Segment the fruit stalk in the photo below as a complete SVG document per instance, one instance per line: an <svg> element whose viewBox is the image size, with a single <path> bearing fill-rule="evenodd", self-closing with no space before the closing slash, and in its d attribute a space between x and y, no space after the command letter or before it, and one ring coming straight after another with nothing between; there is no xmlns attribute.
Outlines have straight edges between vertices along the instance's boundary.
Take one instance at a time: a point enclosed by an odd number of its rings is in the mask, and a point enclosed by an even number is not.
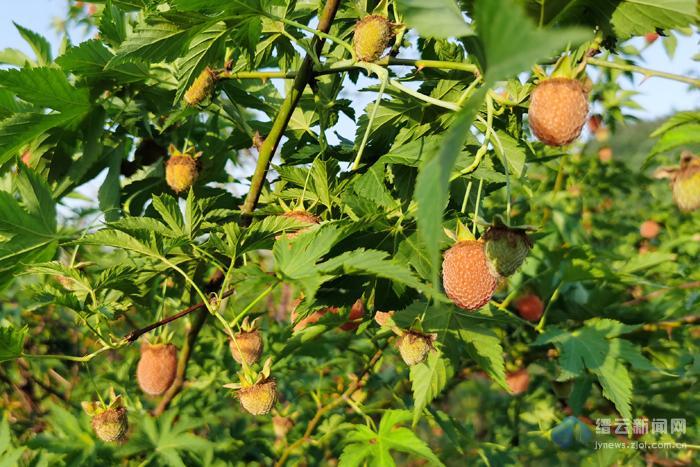
<svg viewBox="0 0 700 467"><path fill-rule="evenodd" d="M245 224L249 223L253 211L256 207L271 160L284 133L292 114L300 99L305 87L313 77L313 59L311 54L307 54L304 59L295 78L293 85L282 104L269 133L260 149L257 164L251 182L250 190L241 209L241 222ZM328 0L319 19L318 30L324 34L328 32L335 16L340 0ZM311 44L318 56L323 46L323 39L315 34Z"/></svg>

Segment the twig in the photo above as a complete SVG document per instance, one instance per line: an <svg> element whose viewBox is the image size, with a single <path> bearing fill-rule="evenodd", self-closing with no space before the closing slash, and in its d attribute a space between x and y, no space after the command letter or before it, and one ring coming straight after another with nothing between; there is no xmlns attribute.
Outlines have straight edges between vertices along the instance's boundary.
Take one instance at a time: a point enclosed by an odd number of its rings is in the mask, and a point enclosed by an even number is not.
<svg viewBox="0 0 700 467"><path fill-rule="evenodd" d="M306 86L313 77L313 59L311 54L307 54L304 59L295 78L293 85L281 106L270 131L259 151L258 159L255 171L251 180L250 190L241 209L241 221L244 225L250 222L252 213L258 201L269 166L294 110L300 99ZM340 0L328 0L321 14L317 30L327 34L335 16ZM316 35L312 40L312 48L319 54L323 46L323 39Z"/></svg>
<svg viewBox="0 0 700 467"><path fill-rule="evenodd" d="M176 320L185 316L195 311L206 307L206 303L200 302L162 320L153 323L143 328L135 330L126 335L124 339L127 343L132 343L137 340L140 336L152 330ZM234 293L234 289L231 289L221 295L220 299L226 298Z"/></svg>
<svg viewBox="0 0 700 467"><path fill-rule="evenodd" d="M284 465L291 453L309 439L314 430L324 415L339 405L361 385L365 376L370 372L372 368L377 362L381 356L386 344L376 351L357 378L350 384L346 390L324 406L319 406L314 416L308 423L303 436L290 445L286 447L279 459L275 464L275 467L280 467Z"/></svg>
<svg viewBox="0 0 700 467"><path fill-rule="evenodd" d="M618 63L600 59L588 58L587 63L592 65L614 69L642 74L647 78L652 77L659 77L689 84L696 87L700 87L700 79L696 79L689 77L641 67L635 65Z"/></svg>

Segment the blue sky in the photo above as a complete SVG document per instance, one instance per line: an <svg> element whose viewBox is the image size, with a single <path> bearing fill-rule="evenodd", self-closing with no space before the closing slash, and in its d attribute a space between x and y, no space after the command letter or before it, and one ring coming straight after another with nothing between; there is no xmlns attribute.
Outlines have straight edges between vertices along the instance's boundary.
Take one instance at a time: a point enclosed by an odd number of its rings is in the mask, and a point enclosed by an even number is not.
<svg viewBox="0 0 700 467"><path fill-rule="evenodd" d="M53 21L62 18L67 8L67 2L63 0L0 0L0 49L11 47L32 53L12 24L13 20L21 25L44 35L53 44L54 54L57 50L60 38L51 26ZM700 108L700 91L689 91L687 85L659 78L651 78L640 83L641 77L637 76L635 84L627 82L622 83L626 88L635 89L640 93L636 100L645 110L632 113L642 118L649 119L667 115L675 111ZM692 61L692 56L700 51L698 43L697 31L691 38L679 36L679 43L673 61L668 58L660 40L644 51L644 66L651 68L673 73L700 76L700 63ZM363 105L372 100L372 96L359 96L351 91L355 98L360 97L358 104ZM76 32L72 38L75 43L84 39L81 33ZM644 39L634 39L631 44L641 47Z"/></svg>

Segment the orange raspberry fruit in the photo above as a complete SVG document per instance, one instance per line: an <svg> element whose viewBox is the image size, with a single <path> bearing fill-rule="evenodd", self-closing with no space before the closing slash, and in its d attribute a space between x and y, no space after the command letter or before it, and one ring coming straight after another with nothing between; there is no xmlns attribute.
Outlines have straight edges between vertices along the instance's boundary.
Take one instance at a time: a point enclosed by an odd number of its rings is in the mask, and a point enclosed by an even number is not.
<svg viewBox="0 0 700 467"><path fill-rule="evenodd" d="M661 231L661 226L656 222L652 220L645 220L640 226L639 231L641 236L646 239L653 239L657 237Z"/></svg>
<svg viewBox="0 0 700 467"><path fill-rule="evenodd" d="M506 375L506 382L512 394L516 395L521 394L527 391L529 385L530 379L529 374L526 369L520 369L520 370L510 373Z"/></svg>
<svg viewBox="0 0 700 467"><path fill-rule="evenodd" d="M522 318L534 322L538 322L544 312L544 305L541 299L536 294L527 294L517 299L515 303L515 307Z"/></svg>
<svg viewBox="0 0 700 467"><path fill-rule="evenodd" d="M443 286L447 295L458 307L468 310L476 310L488 303L498 283L497 277L492 274L486 255L483 241L467 240L457 243L445 252L443 257L442 272Z"/></svg>
<svg viewBox="0 0 700 467"><path fill-rule="evenodd" d="M551 146L562 146L570 143L576 139L580 134L588 113L588 98L583 86L580 81L568 78L557 77L544 80L537 84L531 95L529 111L529 124L535 136L544 143Z"/></svg>
<svg viewBox="0 0 700 467"><path fill-rule="evenodd" d="M240 364L244 359L247 365L251 365L257 362L262 354L263 346L262 338L258 330L254 330L249 332L241 331L235 335L237 341L230 340L230 349L234 360Z"/></svg>
<svg viewBox="0 0 700 467"><path fill-rule="evenodd" d="M137 366L137 380L140 387L146 394L155 396L163 394L172 384L176 376L177 366L177 350L175 346L171 344L151 344L144 342L141 348L141 357Z"/></svg>
<svg viewBox="0 0 700 467"><path fill-rule="evenodd" d="M253 415L264 415L269 413L277 400L276 382L270 379L250 386L239 389L238 396L242 407L248 412Z"/></svg>
<svg viewBox="0 0 700 467"><path fill-rule="evenodd" d="M166 181L170 188L178 194L189 189L194 183L198 176L197 159L202 152L194 154L191 152L180 152L171 144L169 148L170 157L167 162L165 167Z"/></svg>

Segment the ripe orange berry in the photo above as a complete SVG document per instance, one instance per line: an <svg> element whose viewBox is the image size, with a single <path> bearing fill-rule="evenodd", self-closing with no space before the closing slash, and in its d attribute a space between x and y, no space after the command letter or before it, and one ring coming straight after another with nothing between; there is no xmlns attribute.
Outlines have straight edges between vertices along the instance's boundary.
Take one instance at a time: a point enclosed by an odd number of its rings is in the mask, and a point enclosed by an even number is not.
<svg viewBox="0 0 700 467"><path fill-rule="evenodd" d="M537 138L544 143L551 146L562 146L570 143L578 137L585 122L588 112L588 102L587 95L580 81L572 79L559 77L544 80L539 83L532 92L529 110L529 119L530 127Z"/></svg>
<svg viewBox="0 0 700 467"><path fill-rule="evenodd" d="M161 395L170 387L176 377L177 365L177 350L175 346L171 344L158 344L152 345L148 343L144 342L141 348L141 357L137 366L137 381L143 392L149 395Z"/></svg>
<svg viewBox="0 0 700 467"><path fill-rule="evenodd" d="M539 321L544 311L544 305L541 299L536 294L526 294L515 301L515 306L520 316L524 319L534 322Z"/></svg>
<svg viewBox="0 0 700 467"><path fill-rule="evenodd" d="M488 303L498 283L497 278L491 272L485 252L483 241L466 240L455 244L445 252L443 257L442 272L443 286L447 295L458 307L468 310L476 310Z"/></svg>
<svg viewBox="0 0 700 467"><path fill-rule="evenodd" d="M529 385L530 379L529 375L526 369L521 369L517 371L510 373L506 375L506 382L512 394L517 395L521 394L527 391Z"/></svg>
<svg viewBox="0 0 700 467"><path fill-rule="evenodd" d="M263 349L263 342L259 330L254 330L249 332L242 331L235 334L236 339L235 343L232 339L229 342L231 354L236 362L241 363L244 359L247 365L251 365L259 360Z"/></svg>
<svg viewBox="0 0 700 467"><path fill-rule="evenodd" d="M652 220L645 220L640 226L639 231L641 236L646 239L652 239L656 238L659 234L661 230L661 226L656 222Z"/></svg>

